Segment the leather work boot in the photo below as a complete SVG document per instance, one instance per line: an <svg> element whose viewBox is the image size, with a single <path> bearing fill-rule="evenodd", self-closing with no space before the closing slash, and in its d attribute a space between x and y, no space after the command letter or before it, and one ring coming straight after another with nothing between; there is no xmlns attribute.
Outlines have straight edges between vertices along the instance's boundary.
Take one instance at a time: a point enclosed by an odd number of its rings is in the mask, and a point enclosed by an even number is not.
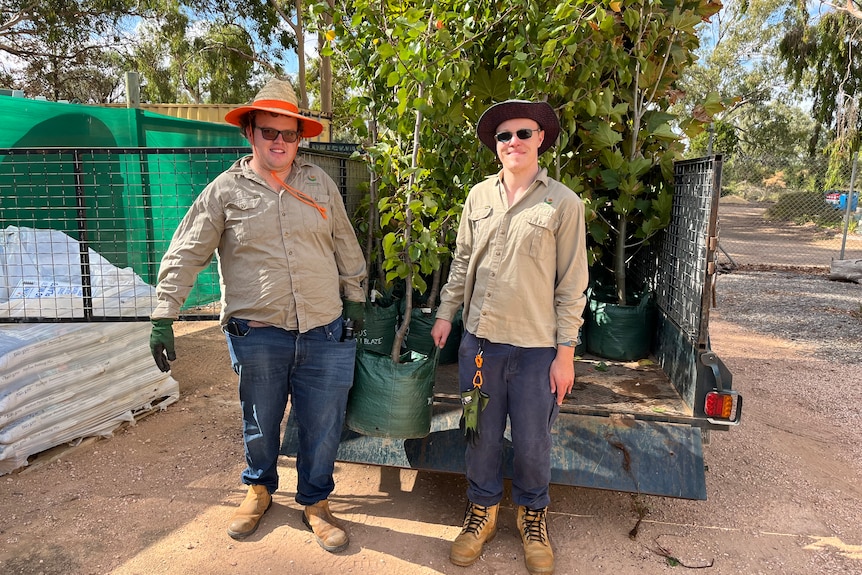
<svg viewBox="0 0 862 575"><path fill-rule="evenodd" d="M347 548L349 541L348 536L341 524L331 513L328 500L323 500L311 505L306 506L302 516L303 522L314 534L318 544L324 549L332 553L337 553Z"/></svg>
<svg viewBox="0 0 862 575"><path fill-rule="evenodd" d="M546 517L546 508L535 510L528 509L524 506L519 506L517 516L517 526L521 536L525 553L525 561L528 572L532 575L545 575L553 573L554 567L554 557L548 536Z"/></svg>
<svg viewBox="0 0 862 575"><path fill-rule="evenodd" d="M262 517L272 504L272 498L266 486L262 485L249 485L248 491L244 500L235 513L228 528L228 535L235 539L241 539L250 535L255 532Z"/></svg>
<svg viewBox="0 0 862 575"><path fill-rule="evenodd" d="M453 542L450 551L450 560L453 564L466 567L474 563L482 553L483 545L493 539L497 531L497 519L499 504L484 507L468 501L463 527L460 533Z"/></svg>

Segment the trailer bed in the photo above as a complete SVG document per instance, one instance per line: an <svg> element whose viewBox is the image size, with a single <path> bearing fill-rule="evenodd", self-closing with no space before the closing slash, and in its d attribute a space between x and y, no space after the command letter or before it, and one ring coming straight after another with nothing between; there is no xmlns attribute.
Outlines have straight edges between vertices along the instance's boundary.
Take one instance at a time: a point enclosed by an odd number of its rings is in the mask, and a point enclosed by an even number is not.
<svg viewBox="0 0 862 575"><path fill-rule="evenodd" d="M632 362L613 361L587 354L576 358L575 371L575 383L572 391L565 400L560 412L590 415L609 416L613 414L640 419L671 421L689 420L693 414L654 359L648 359ZM435 400L442 403L459 402L457 364L438 365L435 386Z"/></svg>
<svg viewBox="0 0 862 575"><path fill-rule="evenodd" d="M552 430L553 439L551 481L557 484L693 499L706 499L701 429L690 424L691 413L655 361L619 362L588 356L576 360L576 386L566 399ZM464 435L459 425L461 412L457 364L438 365L436 374L431 429L425 438L407 439L362 435L350 430L344 430L337 457L340 461L437 472L464 473ZM290 413L281 450L282 455L295 456L298 449L298 431ZM503 471L505 477L512 478L513 455L508 428L504 438Z"/></svg>

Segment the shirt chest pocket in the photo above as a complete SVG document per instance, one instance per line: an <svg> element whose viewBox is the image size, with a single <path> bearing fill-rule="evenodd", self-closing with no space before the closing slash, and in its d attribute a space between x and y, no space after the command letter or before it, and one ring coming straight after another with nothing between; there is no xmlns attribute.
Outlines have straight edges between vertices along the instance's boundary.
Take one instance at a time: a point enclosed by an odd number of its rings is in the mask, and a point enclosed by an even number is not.
<svg viewBox="0 0 862 575"><path fill-rule="evenodd" d="M242 196L229 200L225 206L225 230L232 230L240 244L246 244L256 238L256 231L263 229L266 224L263 219L264 206L261 196Z"/></svg>
<svg viewBox="0 0 862 575"><path fill-rule="evenodd" d="M478 239L487 238L490 232L490 223L492 212L490 205L475 209L468 215L472 231L474 238Z"/></svg>
<svg viewBox="0 0 862 575"><path fill-rule="evenodd" d="M328 195L324 193L309 193L307 195L310 200L325 211L327 220L324 218L320 210L314 205L304 202L301 207L302 221L303 228L316 233L328 233L330 229L329 224L332 214Z"/></svg>
<svg viewBox="0 0 862 575"><path fill-rule="evenodd" d="M527 254L532 258L539 260L555 257L556 250L553 213L544 211L526 214L519 231L518 245L519 252Z"/></svg>

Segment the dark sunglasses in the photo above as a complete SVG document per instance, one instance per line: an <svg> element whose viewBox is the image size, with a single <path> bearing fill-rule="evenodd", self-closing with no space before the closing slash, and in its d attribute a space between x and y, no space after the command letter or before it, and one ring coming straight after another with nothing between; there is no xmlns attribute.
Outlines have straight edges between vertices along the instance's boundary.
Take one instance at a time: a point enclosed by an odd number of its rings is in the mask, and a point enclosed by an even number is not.
<svg viewBox="0 0 862 575"><path fill-rule="evenodd" d="M510 141L515 134L519 140L524 141L530 139L534 132L540 132L541 128L537 129L520 129L515 132L508 131L500 132L495 135L495 139L499 142L505 143Z"/></svg>
<svg viewBox="0 0 862 575"><path fill-rule="evenodd" d="M293 130L278 130L273 128L269 128L254 126L261 131L260 132L262 136L265 140L273 141L277 139L277 138L280 133L285 143L294 143L300 138L300 132Z"/></svg>

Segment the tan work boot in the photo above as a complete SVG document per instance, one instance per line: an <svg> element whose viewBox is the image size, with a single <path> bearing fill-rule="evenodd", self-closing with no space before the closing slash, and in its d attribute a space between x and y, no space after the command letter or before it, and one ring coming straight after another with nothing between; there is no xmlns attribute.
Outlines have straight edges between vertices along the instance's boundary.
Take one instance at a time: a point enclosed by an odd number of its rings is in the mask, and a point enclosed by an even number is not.
<svg viewBox="0 0 862 575"><path fill-rule="evenodd" d="M304 524L312 530L319 545L327 551L334 553L344 550L349 545L349 537L339 522L331 513L328 500L323 500L311 505L306 506L302 517Z"/></svg>
<svg viewBox="0 0 862 575"><path fill-rule="evenodd" d="M525 561L528 572L532 575L544 575L553 573L554 567L554 557L548 535L546 519L546 508L535 510L528 509L524 506L519 506L517 514L517 526L522 538L525 554Z"/></svg>
<svg viewBox="0 0 862 575"><path fill-rule="evenodd" d="M492 541L497 531L497 519L499 504L486 507L480 506L468 501L464 522L462 530L452 544L450 552L450 561L454 564L460 566L468 566L475 562L481 554L485 543Z"/></svg>
<svg viewBox="0 0 862 575"><path fill-rule="evenodd" d="M272 504L272 498L266 486L260 485L249 485L248 491L244 500L234 515L228 528L228 532L229 536L235 539L241 539L250 535L255 532L262 517Z"/></svg>

